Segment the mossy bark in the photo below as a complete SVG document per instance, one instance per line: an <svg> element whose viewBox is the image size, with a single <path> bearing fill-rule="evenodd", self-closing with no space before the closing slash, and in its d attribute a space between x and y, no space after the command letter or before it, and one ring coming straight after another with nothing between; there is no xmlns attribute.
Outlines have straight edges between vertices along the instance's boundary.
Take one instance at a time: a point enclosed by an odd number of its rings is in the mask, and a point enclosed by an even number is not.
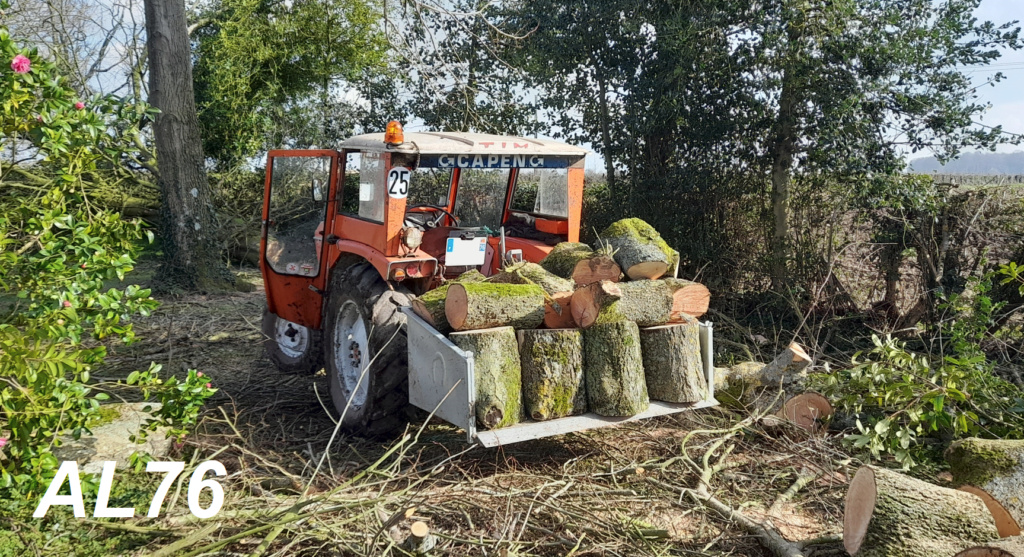
<svg viewBox="0 0 1024 557"><path fill-rule="evenodd" d="M460 275L456 278L437 288L431 290L412 300L410 305L417 314L441 333L447 333L453 330L445 316L445 303L449 287L456 283L464 283L483 282L488 278L476 270L470 270Z"/></svg>
<svg viewBox="0 0 1024 557"><path fill-rule="evenodd" d="M538 264L530 262L520 262L506 267L499 273L487 279L487 282L498 284L535 284L540 287L549 295L570 291L574 290L574 285L572 281L555 275L542 267Z"/></svg>
<svg viewBox="0 0 1024 557"><path fill-rule="evenodd" d="M1024 536L1016 536L982 544L969 548L957 553L955 557L1024 557Z"/></svg>
<svg viewBox="0 0 1024 557"><path fill-rule="evenodd" d="M594 252L590 247L585 244L573 242L563 242L555 245L550 253L538 263L549 272L563 278L570 279L577 263L583 259L593 256Z"/></svg>
<svg viewBox="0 0 1024 557"><path fill-rule="evenodd" d="M708 387L704 372L699 337L699 326L695 320L690 323L676 324L640 329L640 336L645 376L650 399L678 403L691 403L707 399Z"/></svg>
<svg viewBox="0 0 1024 557"><path fill-rule="evenodd" d="M1003 506L1006 510L1019 525L1024 525L1024 440L991 440L975 438L969 438L954 442L947 450L945 455L956 485L968 485L982 489Z"/></svg>
<svg viewBox="0 0 1024 557"><path fill-rule="evenodd" d="M544 314L545 294L542 288L533 284L522 284L465 283L452 285L449 289L445 305L446 318L453 329L459 331L509 326L519 329L535 329L543 322Z"/></svg>
<svg viewBox="0 0 1024 557"><path fill-rule="evenodd" d="M960 491L941 487L883 468L864 466L858 472L850 487L844 515L844 546L855 557L930 557L951 555L978 543L999 539L993 516L979 497Z"/></svg>
<svg viewBox="0 0 1024 557"><path fill-rule="evenodd" d="M527 417L540 421L586 413L586 392L583 373L582 334L578 329L537 329L518 331L522 376L524 405Z"/></svg>
<svg viewBox="0 0 1024 557"><path fill-rule="evenodd" d="M463 350L473 352L476 389L476 399L475 412L478 424L482 428L494 429L520 423L522 411L522 386L521 369L517 339L514 329L506 326L489 329L450 333L449 338L454 344Z"/></svg>
<svg viewBox="0 0 1024 557"><path fill-rule="evenodd" d="M648 327L664 324L672 320L673 298L673 293L666 281L654 280L640 280L633 282L626 282L619 285L622 294L616 308L611 308L624 318L636 322L639 327Z"/></svg>
<svg viewBox="0 0 1024 557"><path fill-rule="evenodd" d="M630 279L657 279L678 266L678 252L669 247L656 230L640 218L627 218L614 223L600 233L598 241L614 250L614 259Z"/></svg>
<svg viewBox="0 0 1024 557"><path fill-rule="evenodd" d="M604 416L630 416L646 411L650 405L645 380L639 330L636 324L630 320L611 323L597 324L583 331L584 347L584 371L589 411Z"/></svg>

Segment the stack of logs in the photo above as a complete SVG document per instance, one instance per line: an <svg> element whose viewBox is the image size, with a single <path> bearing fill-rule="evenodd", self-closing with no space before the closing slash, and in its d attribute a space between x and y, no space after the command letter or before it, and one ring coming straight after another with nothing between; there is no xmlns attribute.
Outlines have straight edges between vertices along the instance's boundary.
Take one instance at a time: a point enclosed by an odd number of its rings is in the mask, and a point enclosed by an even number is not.
<svg viewBox="0 0 1024 557"><path fill-rule="evenodd" d="M1024 557L1024 539L1019 526L1024 520L1024 441L971 439L954 442L944 455L950 465L955 489L940 487L888 469L866 466L859 469L850 485L845 507L843 539L846 550L855 557L929 556L970 557Z"/></svg>
<svg viewBox="0 0 1024 557"><path fill-rule="evenodd" d="M524 416L538 421L591 412L604 416L631 416L647 411L650 399L678 403L705 401L708 391L700 350L698 318L706 312L711 298L707 288L698 283L670 277L678 271L678 253L670 248L652 227L640 219L624 219L605 229L597 246L566 242L556 245L540 263L513 263L489 278L473 270L413 300L414 311L463 350L475 353L477 422L484 428L499 428L517 423Z"/></svg>

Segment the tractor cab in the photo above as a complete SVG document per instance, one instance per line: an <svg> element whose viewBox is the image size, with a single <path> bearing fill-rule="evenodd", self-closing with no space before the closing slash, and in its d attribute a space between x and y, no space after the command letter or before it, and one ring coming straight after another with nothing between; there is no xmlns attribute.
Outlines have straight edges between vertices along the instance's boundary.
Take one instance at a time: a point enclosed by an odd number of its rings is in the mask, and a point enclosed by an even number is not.
<svg viewBox="0 0 1024 557"><path fill-rule="evenodd" d="M355 136L342 142L340 150L274 150L268 156L261 265L271 312L292 323L319 330L321 322L323 294L328 288L329 276L339 260L354 258L369 262L385 281L392 281L417 294L472 268L490 276L507 260L540 261L557 242L579 240L586 149L550 140L459 132L405 132L393 121L388 132Z"/></svg>

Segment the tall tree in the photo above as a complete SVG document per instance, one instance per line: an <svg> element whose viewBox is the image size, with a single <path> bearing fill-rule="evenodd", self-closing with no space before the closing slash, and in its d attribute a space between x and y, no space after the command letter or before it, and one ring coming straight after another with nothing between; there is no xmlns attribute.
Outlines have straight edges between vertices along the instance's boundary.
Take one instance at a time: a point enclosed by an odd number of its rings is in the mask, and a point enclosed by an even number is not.
<svg viewBox="0 0 1024 557"><path fill-rule="evenodd" d="M229 274L221 258L222 246L219 240L217 222L211 201L193 91L191 55L183 0L145 0L148 57L149 61L149 103L160 110L154 121L154 135L158 164L158 182L161 194L161 227L164 256L161 275L166 283L182 289L206 291L219 289L228 286Z"/></svg>

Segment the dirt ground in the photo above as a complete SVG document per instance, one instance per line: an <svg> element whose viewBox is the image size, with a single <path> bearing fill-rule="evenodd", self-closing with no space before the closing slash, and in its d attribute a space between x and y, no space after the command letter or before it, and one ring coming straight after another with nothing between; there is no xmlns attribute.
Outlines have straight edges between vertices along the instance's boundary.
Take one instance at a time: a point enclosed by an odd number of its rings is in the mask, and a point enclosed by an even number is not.
<svg viewBox="0 0 1024 557"><path fill-rule="evenodd" d="M841 555L842 504L847 484L858 464L842 451L837 439L785 428L766 430L737 413L717 408L491 449L466 446L464 436L452 426L411 424L404 438L368 440L336 433L325 378L279 374L265 357L259 325L265 301L257 271L244 271L255 291L166 299L152 316L135 321L141 341L130 347L116 347L99 375L113 380L154 361L176 375L192 367L203 372L220 391L209 402L198 430L173 456L194 463L215 458L227 466L226 501L216 519L202 522L189 515L183 494L160 519L145 525L168 533L139 549L138 554L179 555L405 555L412 522L426 522L435 543L430 555L767 555L754 530L694 497L703 484L707 495L756 524L769 524L790 541L811 540L806 555ZM790 497L783 496L801 477L802 486Z"/></svg>

